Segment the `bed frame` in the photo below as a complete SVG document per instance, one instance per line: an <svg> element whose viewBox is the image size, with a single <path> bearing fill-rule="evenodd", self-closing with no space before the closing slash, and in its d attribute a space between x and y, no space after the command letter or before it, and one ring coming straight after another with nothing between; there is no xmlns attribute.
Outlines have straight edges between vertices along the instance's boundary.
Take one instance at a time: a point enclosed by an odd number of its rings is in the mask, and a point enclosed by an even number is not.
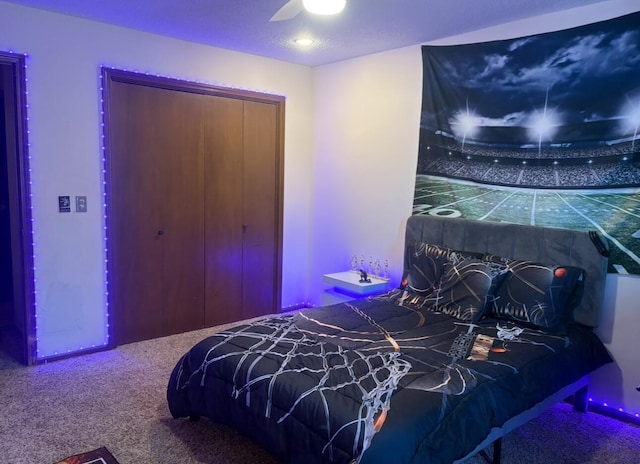
<svg viewBox="0 0 640 464"><path fill-rule="evenodd" d="M608 250L606 242L593 232L589 232L474 220L423 215L414 215L407 220L405 245L420 241L457 250L493 254L501 257L545 263L560 263L585 269L585 286L580 304L574 309L573 320L582 325L597 327L599 320L599 312L602 305L608 262ZM494 428L476 448L458 463L478 454L489 460L482 450L493 443L494 447L492 463L500 464L502 436L533 419L549 408L573 395L574 409L585 413L587 408L588 375L575 382L566 386L528 410L510 419L501 428Z"/></svg>
<svg viewBox="0 0 640 464"><path fill-rule="evenodd" d="M347 311L341 304L284 318L274 317L215 334L197 343L176 364L168 384L167 397L171 413L175 418L203 416L231 425L288 462L324 462L331 456L342 462L380 462L392 460L400 449L402 462L418 462L440 451L442 460L461 462L476 454L488 459L485 449L493 443L493 463L500 463L502 437L573 394L575 409L586 411L588 372L609 361L605 348L589 330L597 325L604 292L607 266L606 243L594 233L425 215L415 215L407 219L405 237L405 269L409 269L419 242L471 253L583 268L585 281L583 297L570 316L579 327L573 327L568 335L579 345L561 349L561 359L535 362L540 354L520 351L526 357L521 378L507 368L504 387L513 396L519 394L527 375L539 376L551 366L563 369L555 382L541 382L541 387L523 401L500 407L500 391L449 402L447 389L442 390L441 363L456 363L446 351L459 331L455 317L433 314L434 325L416 323L414 310L408 306L398 312L398 302L407 297L399 288L389 294L364 300ZM407 343L407 358L422 362L421 355L432 346L437 356L432 357L435 369L425 368L426 376L411 379L398 390L398 383L413 365L387 348L381 350L375 344L389 341L376 330L372 337L352 338L348 332L379 323L390 328L395 327L417 344ZM349 391L335 391L336 396L324 397L325 379L329 380L325 364L304 363L306 359L328 359L336 354L331 346L334 336L346 343L336 342L335 349L346 356L335 367L354 366L364 353L350 346L364 346L377 360L371 362L389 372L365 387L359 380L377 376L378 368L367 362L357 364L359 373L354 377L352 369L331 369L333 385L358 385L357 391L367 395L367 403ZM466 431L467 421L478 425L476 433L459 449L457 440ZM377 421L390 409L387 425L381 429L380 439L367 442L376 432ZM539 333L556 347L564 346L567 339L550 334ZM355 423L358 428L338 445L338 432ZM322 385L323 393L303 408L301 401ZM328 441L315 425L319 419L332 434ZM504 370L478 365L479 372L502 374ZM495 321L490 321L477 330L493 333ZM408 440L396 449L392 446L406 435ZM426 394L421 392L420 380L426 381ZM332 408L340 408L338 415L333 421ZM424 400L424 412L414 406ZM273 429L274 421L283 424L283 428ZM310 343L298 343L309 334ZM383 412L374 421L375 408ZM467 383L463 374L457 382ZM282 359L293 359L291 366ZM491 389L491 379L484 382ZM372 397L380 406L371 404ZM319 343L312 341L317 334Z"/></svg>

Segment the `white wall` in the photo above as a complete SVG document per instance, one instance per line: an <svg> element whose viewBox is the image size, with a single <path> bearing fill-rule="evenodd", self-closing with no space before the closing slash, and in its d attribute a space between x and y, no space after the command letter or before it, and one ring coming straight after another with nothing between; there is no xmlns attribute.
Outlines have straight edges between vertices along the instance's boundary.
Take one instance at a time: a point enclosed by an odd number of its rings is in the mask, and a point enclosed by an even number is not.
<svg viewBox="0 0 640 464"><path fill-rule="evenodd" d="M635 389L640 386L640 358L638 346L638 337L640 325L640 276L612 275L608 276L605 292L605 301L599 327L596 332L609 350L615 362L605 366L592 376L590 390L591 395L595 401L607 402L609 406L616 409L621 408L636 415L640 414L640 391Z"/></svg>
<svg viewBox="0 0 640 464"><path fill-rule="evenodd" d="M286 96L283 281L282 302L284 307L307 301L307 261L312 151L312 70L306 67L181 41L24 7L0 1L0 50L27 54L28 102L32 180L39 356L45 356L105 343L106 331L104 311L106 305L103 242L103 224L99 73L101 65L282 95ZM58 195L87 195L88 213L57 213Z"/></svg>
<svg viewBox="0 0 640 464"><path fill-rule="evenodd" d="M321 282L321 274L349 269L352 255L389 261L391 276L396 282L400 279L404 222L411 214L417 161L422 79L421 51L419 47L411 47L384 53L380 53L327 66L315 68L314 79L315 105L313 212L312 281ZM317 303L321 288L316 284L312 298Z"/></svg>
<svg viewBox="0 0 640 464"><path fill-rule="evenodd" d="M355 254L389 259L394 284L398 284L402 266L403 223L411 213L413 199L419 130L418 126L422 91L422 62L420 45L372 55L314 68L314 147L315 155L314 164L311 280L317 283L311 298L314 303L320 304L321 274L349 269L349 258ZM634 389L640 382L640 372L632 357L637 351L635 334L640 326L640 312L636 309L640 293L637 277L610 275L607 282L608 301L604 309L606 316L598 332L616 360L616 364L603 369L594 375L591 392L594 399L635 414L640 412L640 394ZM614 0L569 11L516 22L438 41L430 44L447 45L505 39L569 28L603 20L640 10L638 1Z"/></svg>

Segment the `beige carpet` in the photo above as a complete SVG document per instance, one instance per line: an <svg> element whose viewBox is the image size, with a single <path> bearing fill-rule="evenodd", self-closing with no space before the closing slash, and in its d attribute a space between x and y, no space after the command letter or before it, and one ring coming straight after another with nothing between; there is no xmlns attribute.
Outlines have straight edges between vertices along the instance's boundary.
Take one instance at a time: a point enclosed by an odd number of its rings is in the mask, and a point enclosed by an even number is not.
<svg viewBox="0 0 640 464"><path fill-rule="evenodd" d="M276 463L265 451L234 431L205 419L195 422L171 419L166 403L166 386L171 370L181 355L197 342L215 330L208 329L124 346L117 349L31 367L22 367L0 358L0 463L5 464L52 464L68 456L105 446L121 464L221 464ZM640 427L624 423L593 413L584 415L574 412L569 405L561 404L505 438L503 448L503 463L638 464L640 454ZM479 464L485 462L475 456L468 463Z"/></svg>

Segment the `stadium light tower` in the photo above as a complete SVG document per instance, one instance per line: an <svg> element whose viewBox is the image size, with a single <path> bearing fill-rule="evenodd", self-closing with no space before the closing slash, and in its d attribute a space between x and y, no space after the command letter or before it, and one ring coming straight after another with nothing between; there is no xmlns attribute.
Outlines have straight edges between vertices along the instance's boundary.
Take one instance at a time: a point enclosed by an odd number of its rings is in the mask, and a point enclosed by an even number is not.
<svg viewBox="0 0 640 464"><path fill-rule="evenodd" d="M547 92L544 107L542 111L535 111L532 116L529 128L529 135L532 139L537 140L539 153L541 153L541 148L542 140L551 140L557 131L559 125L557 114L552 110L548 108L548 90Z"/></svg>
<svg viewBox="0 0 640 464"><path fill-rule="evenodd" d="M541 153L542 140L551 140L558 128L557 119L553 113L546 111L542 113L534 114L529 130L530 137L537 141L539 154Z"/></svg>
<svg viewBox="0 0 640 464"><path fill-rule="evenodd" d="M544 138L545 139L550 139L554 135L556 130L556 126L553 118L546 114L542 114L534 118L532 129L537 135L538 140L540 141Z"/></svg>
<svg viewBox="0 0 640 464"><path fill-rule="evenodd" d="M461 117L459 122L464 134L470 134L474 133L477 127L476 121L473 115L469 114L466 114Z"/></svg>
<svg viewBox="0 0 640 464"><path fill-rule="evenodd" d="M479 124L479 117L474 114L469 108L467 100L466 110L456 112L451 123L452 130L455 135L462 138L462 148L463 150L467 137L473 137L477 132Z"/></svg>
<svg viewBox="0 0 640 464"><path fill-rule="evenodd" d="M635 142L638 135L639 130L640 126L640 103L634 105L632 102L629 102L628 108L625 112L623 118L626 119L629 129L633 131L633 135L631 148L633 152L635 149Z"/></svg>

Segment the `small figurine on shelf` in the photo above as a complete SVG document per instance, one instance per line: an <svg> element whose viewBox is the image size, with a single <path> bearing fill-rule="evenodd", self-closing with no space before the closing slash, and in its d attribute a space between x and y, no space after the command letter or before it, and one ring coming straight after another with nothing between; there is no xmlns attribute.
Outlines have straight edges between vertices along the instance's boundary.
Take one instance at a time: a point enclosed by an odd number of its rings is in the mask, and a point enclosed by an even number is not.
<svg viewBox="0 0 640 464"><path fill-rule="evenodd" d="M367 273L364 269L360 269L360 278L359 282L362 283L371 283L371 279L368 277Z"/></svg>
<svg viewBox="0 0 640 464"><path fill-rule="evenodd" d="M358 259L356 255L353 255L351 259L351 269L352 271L356 271L358 267Z"/></svg>
<svg viewBox="0 0 640 464"><path fill-rule="evenodd" d="M387 279L388 277L388 268L389 266L388 261L389 260L385 259L384 264L384 276L383 274L384 279Z"/></svg>
<svg viewBox="0 0 640 464"><path fill-rule="evenodd" d="M378 277L382 277L381 267L380 260L378 259L376 259L375 264L375 271L374 275Z"/></svg>

